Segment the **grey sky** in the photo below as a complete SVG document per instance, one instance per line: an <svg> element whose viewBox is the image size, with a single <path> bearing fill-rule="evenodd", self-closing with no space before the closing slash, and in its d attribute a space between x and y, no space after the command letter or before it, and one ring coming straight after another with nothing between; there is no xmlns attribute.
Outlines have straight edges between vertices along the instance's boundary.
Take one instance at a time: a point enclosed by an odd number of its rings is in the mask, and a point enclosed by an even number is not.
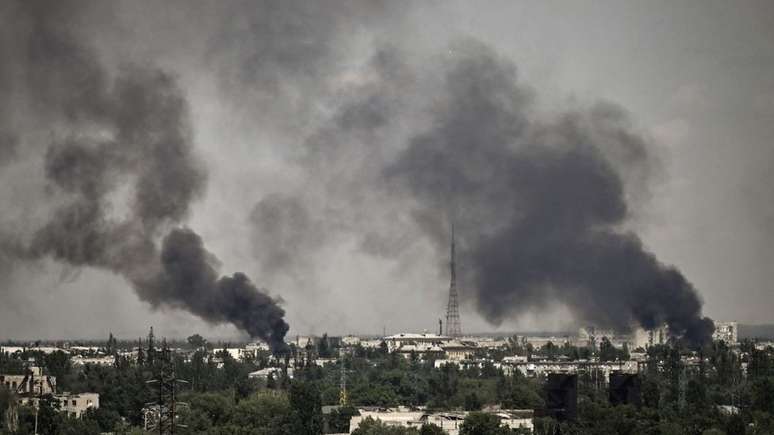
<svg viewBox="0 0 774 435"><path fill-rule="evenodd" d="M600 1L365 3L343 7L338 3L280 7L274 2L168 3L158 11L152 2L88 3L63 13L79 40L94 49L107 71L116 72L127 62L156 65L176 76L190 108L194 147L207 166L209 181L203 198L193 204L186 224L198 232L222 264L221 273L244 272L273 295L283 297L291 334L346 333L433 329L443 312L448 282L439 248L432 237L417 237L416 221L408 212L410 200L392 200L390 187L371 174L390 161L415 131L424 129L429 117L422 100L434 97L445 59L454 59L454 40L473 37L516 65L519 84L532 88L536 111L548 114L586 108L603 99L625 108L635 131L647 140L653 157L660 162L641 187L628 180L634 213L627 224L662 262L677 266L703 296L706 316L759 324L773 319L774 197L770 187L774 162L774 8L770 2L682 1L678 2ZM89 268L78 270L48 260L4 266L0 312L0 338L103 336L108 329L125 338L143 334L152 323L164 335L234 336L238 332L230 326L213 327L180 310L151 310L121 277ZM0 121L24 132L19 140L0 131L0 197L3 231L32 227L57 199L47 196L41 162L52 133L40 128L41 116L28 106L21 110L0 103ZM501 330L572 327L567 307L554 303L542 312L531 310L500 325ZM280 198L293 198L308 210L292 214L300 229L255 226L255 215L269 213ZM461 307L464 330L493 330L469 303ZM287 237L273 238L277 231L291 231L291 245L281 246ZM360 146L365 144L386 144L376 150ZM364 215L364 210L380 210L380 216ZM387 121L367 115L389 113ZM0 94L15 91L0 84Z"/></svg>

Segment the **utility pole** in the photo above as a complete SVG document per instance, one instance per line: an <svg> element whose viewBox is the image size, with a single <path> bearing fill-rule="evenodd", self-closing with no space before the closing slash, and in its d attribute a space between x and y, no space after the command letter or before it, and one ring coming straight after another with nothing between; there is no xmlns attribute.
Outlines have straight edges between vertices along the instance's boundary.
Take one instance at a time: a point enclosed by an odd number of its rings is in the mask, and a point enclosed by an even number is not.
<svg viewBox="0 0 774 435"><path fill-rule="evenodd" d="M146 382L149 384L155 384L158 388L158 401L152 404L158 407L158 418L154 425L153 423L145 429L157 430L159 435L172 435L176 433L176 428L186 426L177 424L176 419L176 414L178 405L187 405L176 401L177 383L188 383L176 377L176 368L171 356L171 353L164 340L160 357L155 361L158 365L158 376L154 379Z"/></svg>
<svg viewBox="0 0 774 435"><path fill-rule="evenodd" d="M339 403L342 407L348 405L347 380L346 378L345 351L340 347L339 352L341 366L340 371L340 392Z"/></svg>

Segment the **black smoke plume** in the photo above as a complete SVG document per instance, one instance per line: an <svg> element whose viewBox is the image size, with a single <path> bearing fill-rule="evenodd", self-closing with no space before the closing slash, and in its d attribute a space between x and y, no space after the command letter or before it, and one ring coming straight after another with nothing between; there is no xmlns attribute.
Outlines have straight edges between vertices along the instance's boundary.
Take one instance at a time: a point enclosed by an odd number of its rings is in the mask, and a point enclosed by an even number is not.
<svg viewBox="0 0 774 435"><path fill-rule="evenodd" d="M605 104L584 113L570 113L548 121L535 120L531 114L532 92L516 85L515 68L479 43L467 43L455 48L459 58L453 62L445 77L446 97L435 109L433 128L412 138L402 155L387 170L387 176L398 182L425 207L446 211L461 229L464 265L469 269L469 294L482 314L493 323L556 302L566 305L581 320L626 331L635 324L649 329L667 323L672 334L694 344L706 341L714 328L710 319L701 316L702 303L695 289L676 268L664 265L645 249L636 235L621 228L630 214L622 175L607 155L645 156L644 142L629 130L621 110Z"/></svg>
<svg viewBox="0 0 774 435"><path fill-rule="evenodd" d="M46 148L44 160L45 176L57 200L51 215L26 245L9 240L2 243L5 255L28 259L50 257L71 265L103 268L125 277L133 286L141 298L154 306L184 309L211 323L230 323L254 337L265 339L276 350L280 350L288 327L283 319L284 313L275 300L253 285L245 275L238 273L230 277L217 277L216 259L206 251L199 236L190 230L172 229L166 237L160 253L156 243L163 234L183 222L189 214L192 202L203 195L207 179L206 170L194 151L187 102L174 76L153 67L125 65L114 77L101 66L93 51L82 43L68 26L71 11L78 4L26 2L13 2L6 5L6 25L18 28L15 36L24 42L20 51L4 44L5 58L28 73L22 98L27 105L43 112L37 119L62 128L51 132L55 141ZM2 149L7 150L17 134L1 131Z"/></svg>

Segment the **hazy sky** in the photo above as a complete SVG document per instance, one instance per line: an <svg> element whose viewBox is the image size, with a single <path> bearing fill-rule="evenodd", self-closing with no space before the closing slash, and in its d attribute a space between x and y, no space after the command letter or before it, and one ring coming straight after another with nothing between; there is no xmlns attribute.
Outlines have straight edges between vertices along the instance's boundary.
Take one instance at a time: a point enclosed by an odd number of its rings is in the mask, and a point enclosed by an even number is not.
<svg viewBox="0 0 774 435"><path fill-rule="evenodd" d="M678 267L704 299L704 314L717 319L754 323L771 322L774 305L774 192L774 5L770 1L607 1L247 2L72 2L52 12L60 31L67 32L112 78L129 64L152 65L172 74L188 104L193 147L207 169L207 187L182 223L198 232L227 275L240 270L283 301L291 334L332 334L433 330L444 313L448 279L439 242L446 234L415 229L427 217L412 216L412 199L393 199L395 187L374 175L398 155L414 135L434 125L431 106L444 104L440 85L448 63L461 56L458 41L472 41L515 69L516 80L534 102L529 110L550 118L558 113L582 111L602 101L619 105L628 115L628 128L648 146L648 175L640 177L636 168L621 168L631 210L625 224L661 262ZM3 264L0 286L0 338L103 337L109 330L124 339L144 334L152 324L160 335L235 337L240 333L230 325L212 326L181 310L151 306L140 300L125 279L102 269L67 266L49 258ZM29 234L62 197L45 181L43 160L49 143L60 134L58 115L36 106L23 84L26 68L36 68L23 49L36 35L7 25L0 33L1 70L0 145L8 131L18 136L13 145L0 146L0 195L3 233ZM465 331L575 328L571 309L558 302L522 311L495 327L480 315L463 288L462 325ZM127 192L115 188L115 213L120 215ZM10 20L21 11L9 0L0 8ZM102 135L96 128L66 134Z"/></svg>

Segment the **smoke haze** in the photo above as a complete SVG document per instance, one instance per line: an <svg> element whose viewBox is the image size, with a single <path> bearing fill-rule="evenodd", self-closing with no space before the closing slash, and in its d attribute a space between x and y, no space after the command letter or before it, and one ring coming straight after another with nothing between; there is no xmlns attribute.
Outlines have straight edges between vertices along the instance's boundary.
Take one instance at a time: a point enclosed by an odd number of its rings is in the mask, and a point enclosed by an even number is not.
<svg viewBox="0 0 774 435"><path fill-rule="evenodd" d="M765 273L753 266L773 257L766 245L751 241L766 232L767 186L764 118L773 112L763 96L743 132L711 104L737 99L715 93L732 67L691 64L691 78L666 67L684 58L673 46L701 53L701 36L727 49L740 32L716 35L714 21L729 16L721 5L708 6L699 16L676 7L672 27L652 35L664 6L598 4L591 13L568 7L505 4L480 8L456 2L409 5L386 2L175 2L161 10L150 3L125 1L111 4L6 2L3 6L0 76L0 200L9 211L0 219L2 288L7 297L0 325L11 337L27 334L15 326L26 316L48 315L76 329L69 317L98 307L62 301L93 299L129 307L123 315L107 308L97 328L119 321L116 333L138 334L150 324L185 325L171 335L226 324L278 346L290 325L291 333L360 333L431 328L446 306L449 223L457 226L463 329L564 329L587 323L622 329L668 323L675 334L700 342L712 330L702 305L713 316L760 322L766 315L757 307L770 305ZM737 94L773 95L774 86L751 71ZM751 57L771 53L771 42L750 40ZM751 17L741 12L729 18L739 30L746 28ZM69 307L66 316L47 309L51 299ZM737 287L751 302L726 295ZM724 143L740 144L739 154L729 152ZM653 41L647 50L634 49L642 40ZM727 264L734 272L721 275L718 264ZM247 272L220 276L220 269ZM40 335L59 334L41 326ZM772 67L762 60L755 72ZM137 296L123 290L127 281ZM101 276L106 270L122 279Z"/></svg>

